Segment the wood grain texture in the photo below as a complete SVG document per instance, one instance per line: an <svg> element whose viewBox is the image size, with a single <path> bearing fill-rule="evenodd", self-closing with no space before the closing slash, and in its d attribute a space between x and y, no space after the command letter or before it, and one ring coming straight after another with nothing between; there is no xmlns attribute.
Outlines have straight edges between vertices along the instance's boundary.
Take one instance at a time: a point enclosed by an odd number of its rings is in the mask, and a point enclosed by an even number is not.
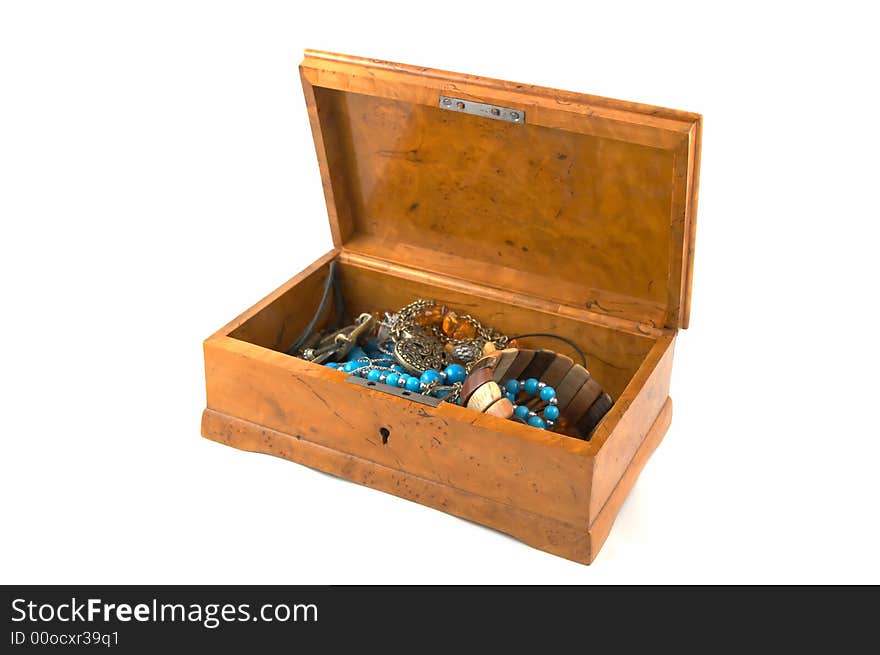
<svg viewBox="0 0 880 655"><path fill-rule="evenodd" d="M309 52L301 67L321 166L335 235L348 250L523 293L539 289L544 298L657 327L680 327L686 322L689 303L692 218L696 202L696 166L700 117L692 114L370 60ZM522 108L527 115L525 126L438 109L441 93Z"/></svg>
<svg viewBox="0 0 880 655"><path fill-rule="evenodd" d="M591 462L577 446L580 441L445 403L435 408L345 382L346 374L230 338L216 338L205 342L208 407L314 443L532 512L568 522L586 522L589 497ZM382 427L390 434L384 444L380 434Z"/></svg>
<svg viewBox="0 0 880 655"><path fill-rule="evenodd" d="M623 394L614 398L615 404L597 427L591 440L602 444L595 456L589 514L591 522L598 516L647 434L668 398L674 351L674 337L663 337L656 342L647 356L643 364L633 377Z"/></svg>
<svg viewBox="0 0 880 655"><path fill-rule="evenodd" d="M338 119L333 114L333 107L318 106L315 97L315 89L301 73L301 79L321 176L333 242L338 249L351 237L353 230L352 214L349 200L350 196L346 188L344 179L345 167L341 158L344 153L343 147L339 140L341 136L340 131L324 130L321 125L335 123Z"/></svg>
<svg viewBox="0 0 880 655"><path fill-rule="evenodd" d="M655 337L616 330L607 326L531 308L514 295L508 293L504 302L473 289L467 293L446 286L447 278L437 277L433 286L423 277L419 281L397 277L392 269L375 270L343 262L341 252L337 270L350 315L399 308L418 297L430 298L457 310L471 313L481 321L511 335L533 332L538 325L545 331L566 337L578 344L586 356L590 373L615 400L627 405L641 390L640 382L633 384L634 379L644 380L657 361L647 361L648 353L657 351L658 340L670 345L671 335ZM323 266L311 266L230 323L228 336L276 351L283 351L308 321L319 302L319 290L326 275L329 254L322 259ZM525 338L520 345L524 348L552 348L570 356L575 352L563 343L537 338ZM602 422L610 429L595 431L588 448L597 449L609 435L620 415L612 411ZM307 297L298 290L302 284L309 284L315 294ZM222 329L214 337L227 336Z"/></svg>
<svg viewBox="0 0 880 655"><path fill-rule="evenodd" d="M668 428L671 416L671 403L667 402L645 440L596 520L589 526L573 524L526 511L506 503L493 500L364 459L210 409L204 410L202 420L202 435L206 438L244 450L281 457L330 474L502 531L537 549L584 564L592 563L606 539L619 510L651 453L660 443Z"/></svg>
<svg viewBox="0 0 880 655"><path fill-rule="evenodd" d="M672 411L672 403L671 398L667 398L643 440L605 501L600 511L595 515L590 523L591 547L592 557L596 556L604 543L623 504L648 460L663 439L671 423Z"/></svg>
<svg viewBox="0 0 880 655"><path fill-rule="evenodd" d="M430 251L406 247L406 263L389 259L388 251L396 252L397 248L393 246L380 253L385 257L353 251L347 248L341 250L339 256L341 262L354 264L362 269L390 273L397 277L430 285L441 285L447 288L488 299L509 302L514 295L518 305L535 309L546 313L573 318L582 322L609 327L617 331L639 335L658 336L672 332L670 328L658 328L653 320L638 322L626 317L628 313L627 308L634 309L632 301L595 290L590 290L602 296L601 306L605 311L597 311L594 305L579 307L564 304L541 296L543 288L535 278L531 278L528 272L520 272L520 278L533 280L528 292L513 293L508 289L501 286L474 283L463 276L469 268L480 267L474 261L450 257L446 259L436 254L450 265L441 272L427 270L418 263L431 257ZM652 316L660 316L662 311L642 305L639 312L646 312ZM361 248L366 240L352 239ZM375 246L369 245L363 250L372 250ZM455 267L463 267L460 271Z"/></svg>
<svg viewBox="0 0 880 655"><path fill-rule="evenodd" d="M596 552L582 533L599 517L612 511L611 498L662 407L657 395L668 389L672 338L634 334L522 306L512 294L506 303L440 287L446 278L439 278L435 286L337 260L340 280L352 311L399 306L421 294L482 318L487 312L493 325L508 329L538 325L574 339L585 351L598 380L619 395L614 409L603 419L589 443L448 404L433 408L344 382L345 374L280 353L317 305L332 252L248 310L204 343L208 407L213 412L246 421L361 461L370 462L403 475L454 488L453 497L462 492L513 508L506 515L526 516L570 546L550 545L531 528L516 527L511 517L499 528L496 508L483 520L475 513L468 517L519 536L526 542L580 561L589 561ZM378 429L389 429L390 437L384 444ZM579 544L577 556L570 552L573 543Z"/></svg>
<svg viewBox="0 0 880 655"><path fill-rule="evenodd" d="M637 476L668 428L672 410L668 394L676 332L689 322L702 122L695 114L521 84L309 50L300 69L335 248L204 341L207 401L202 428L205 437L244 449L274 454L501 530L543 550L587 564L594 559ZM282 354L313 316L331 260L336 262L348 314L396 309L418 298L431 298L511 335L546 331L571 339L585 352L590 374L616 401L587 442L445 403L435 408L346 382L343 373ZM526 125L515 125L438 109L440 94L525 110ZM548 348L576 357L567 345L528 337L519 344L524 349ZM567 364L555 372L564 391ZM541 368L524 361L519 372Z"/></svg>
<svg viewBox="0 0 880 655"><path fill-rule="evenodd" d="M692 133L692 137L689 141L690 153L688 175L688 186L689 200L686 212L686 219L688 226L687 240L686 244L687 262L685 269L686 276L682 282L682 289L683 303L680 315L681 320L680 327L685 329L689 327L691 301L692 294L697 218L697 210L699 190L699 177L701 154L703 121L702 117L698 117L695 121Z"/></svg>
<svg viewBox="0 0 880 655"><path fill-rule="evenodd" d="M484 77L334 53L306 50L299 70L313 86L376 96L392 97L416 104L437 105L438 92L468 100L488 99L490 103L526 111L528 123L586 133L658 147L675 147L699 116L692 113L526 84L502 81Z"/></svg>
<svg viewBox="0 0 880 655"><path fill-rule="evenodd" d="M307 325L319 305L322 283L326 279L328 263L339 256L339 249L333 249L269 294L216 332L213 336L231 336L277 350L284 350L293 342Z"/></svg>

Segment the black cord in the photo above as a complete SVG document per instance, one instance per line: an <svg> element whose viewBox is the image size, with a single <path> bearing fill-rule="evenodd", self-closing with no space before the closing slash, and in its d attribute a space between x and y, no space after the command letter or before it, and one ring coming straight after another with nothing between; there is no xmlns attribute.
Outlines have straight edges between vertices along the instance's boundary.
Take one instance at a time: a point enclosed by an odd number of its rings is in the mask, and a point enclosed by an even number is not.
<svg viewBox="0 0 880 655"><path fill-rule="evenodd" d="M330 274L333 279L333 286L335 318L332 330L337 330L345 325L346 309L345 300L342 291L341 284L337 275L332 270ZM330 264L335 267L335 261Z"/></svg>
<svg viewBox="0 0 880 655"><path fill-rule="evenodd" d="M553 338L561 341L567 344L576 351L580 358L583 367L586 368L586 359L584 354L580 348L572 341L564 337L558 335L547 333L532 333L530 334L524 334L511 337L510 340L534 337Z"/></svg>
<svg viewBox="0 0 880 655"><path fill-rule="evenodd" d="M308 325L298 339L286 350L286 354L293 355L297 352L308 337L312 334L319 319L326 309L330 296L331 290L333 290L335 299L335 305L338 313L336 318L337 322L341 319L340 315L344 310L344 306L341 291L339 285L335 280L335 273L336 263L335 260L330 262L328 276L326 280L321 301L315 314Z"/></svg>

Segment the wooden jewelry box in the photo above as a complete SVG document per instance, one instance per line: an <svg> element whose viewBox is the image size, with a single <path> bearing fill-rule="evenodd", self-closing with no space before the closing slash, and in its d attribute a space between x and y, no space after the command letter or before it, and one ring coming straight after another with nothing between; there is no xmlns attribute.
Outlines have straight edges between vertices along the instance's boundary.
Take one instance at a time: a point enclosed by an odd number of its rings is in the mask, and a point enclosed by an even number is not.
<svg viewBox="0 0 880 655"><path fill-rule="evenodd" d="M242 449L272 454L498 529L542 550L587 564L596 557L628 492L669 426L672 406L668 394L675 337L688 324L702 117L691 113L424 68L308 50L300 68L335 248L203 342L208 399L202 422L202 436ZM351 382L344 373L284 353L317 311L332 260L350 313L397 309L418 298L433 299L470 314L506 334L550 332L574 341L586 353L588 369L615 401L587 442L444 402L434 406ZM566 351L566 346L533 338L526 347Z"/></svg>

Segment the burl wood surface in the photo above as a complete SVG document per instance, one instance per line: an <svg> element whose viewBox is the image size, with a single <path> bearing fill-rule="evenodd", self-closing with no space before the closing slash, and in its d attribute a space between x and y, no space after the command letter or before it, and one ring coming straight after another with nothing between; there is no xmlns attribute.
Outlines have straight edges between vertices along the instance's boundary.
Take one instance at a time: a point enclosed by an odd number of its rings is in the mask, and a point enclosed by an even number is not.
<svg viewBox="0 0 880 655"><path fill-rule="evenodd" d="M338 263L342 284L354 312L389 303L409 301L414 293L436 298L480 316L488 312L504 329L538 323L570 336L583 348L604 385L614 391L616 404L597 428L590 443L446 404L433 408L346 383L344 374L281 353L307 322L317 306L330 259L344 259L344 252L333 250L205 341L208 408L204 436L302 461L278 450L270 438L262 446L242 445L219 435L229 435L236 418L247 423L242 433L269 430L318 447L314 452L334 452L351 465L338 472L335 466L305 463L359 482L372 462L377 480L386 478L388 469L409 485L389 491L501 529L545 550L581 561L590 561L599 547L594 532L616 515L615 495L625 494L621 483L631 470L667 400L674 339L671 335L650 336L619 330L517 304L515 296L503 301L444 286L445 278L437 278L434 284L347 262ZM417 478L419 488L433 490L424 496L410 493ZM380 428L389 430L391 437L383 443ZM364 482L386 490L384 484ZM512 508L501 512L497 503Z"/></svg>
<svg viewBox="0 0 880 655"><path fill-rule="evenodd" d="M421 68L309 51L301 69L335 242L350 251L519 293L535 294L564 304L657 327L683 327L687 325L700 136L699 115ZM525 126L443 110L437 106L440 94L509 106L526 112Z"/></svg>
<svg viewBox="0 0 880 655"><path fill-rule="evenodd" d="M237 447L280 456L499 529L543 550L587 564L595 558L629 490L670 423L671 404L668 398L675 334L688 323L701 129L699 115L579 94L361 58L308 51L300 68L335 248L205 341L207 407L203 416L203 436ZM311 319L332 260L336 261L349 312L395 309L421 296L443 302L507 333L552 332L572 339L585 351L591 373L616 401L588 442L444 403L435 408L347 383L343 373L282 354ZM438 109L440 94L525 110L526 125L515 125ZM526 348L551 348L575 357L569 347L527 338Z"/></svg>
<svg viewBox="0 0 880 655"><path fill-rule="evenodd" d="M648 459L667 431L671 418L671 402L667 400L660 413L601 511L590 526L576 525L525 510L505 502L496 501L413 475L394 467L385 466L281 432L208 409L203 413L202 430L204 436L221 443L245 450L278 456L445 512L504 532L535 548L587 565L594 560L606 539L622 505Z"/></svg>

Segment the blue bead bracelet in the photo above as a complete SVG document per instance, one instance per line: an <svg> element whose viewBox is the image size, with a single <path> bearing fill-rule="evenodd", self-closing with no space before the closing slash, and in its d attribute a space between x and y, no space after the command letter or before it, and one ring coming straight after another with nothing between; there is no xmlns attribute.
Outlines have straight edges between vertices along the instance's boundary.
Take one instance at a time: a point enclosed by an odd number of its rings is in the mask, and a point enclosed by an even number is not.
<svg viewBox="0 0 880 655"><path fill-rule="evenodd" d="M504 386L507 397L514 406L514 416L531 426L541 429L553 428L560 414L557 402L556 392L554 388L534 378L530 378L523 380L510 379ZM546 403L540 415L525 404L530 398L528 397L536 397L541 401ZM526 395L522 403L517 404L517 398L521 393Z"/></svg>

